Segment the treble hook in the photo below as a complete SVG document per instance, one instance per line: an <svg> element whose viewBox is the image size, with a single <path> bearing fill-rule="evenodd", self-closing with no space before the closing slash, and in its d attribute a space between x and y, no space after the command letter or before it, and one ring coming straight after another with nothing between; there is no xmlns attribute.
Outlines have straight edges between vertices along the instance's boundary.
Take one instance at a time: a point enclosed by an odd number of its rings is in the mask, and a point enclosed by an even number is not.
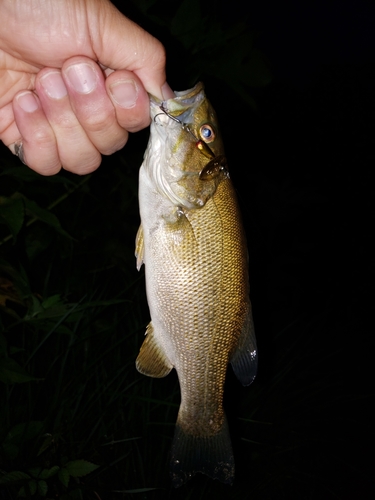
<svg viewBox="0 0 375 500"><path fill-rule="evenodd" d="M170 118L181 125L182 129L186 131L198 142L199 140L190 129L189 125L183 122L169 113L166 108L165 109L163 102L160 106L160 108L164 114L165 114Z"/></svg>
<svg viewBox="0 0 375 500"><path fill-rule="evenodd" d="M189 125L183 122L169 113L162 103L160 106L160 108L164 114L165 114L170 118L181 125L182 129L186 131L193 137L196 142L196 146L202 153L205 156L211 160L215 158L215 155L206 143L198 138L196 136L190 128ZM156 118L159 114L154 117Z"/></svg>

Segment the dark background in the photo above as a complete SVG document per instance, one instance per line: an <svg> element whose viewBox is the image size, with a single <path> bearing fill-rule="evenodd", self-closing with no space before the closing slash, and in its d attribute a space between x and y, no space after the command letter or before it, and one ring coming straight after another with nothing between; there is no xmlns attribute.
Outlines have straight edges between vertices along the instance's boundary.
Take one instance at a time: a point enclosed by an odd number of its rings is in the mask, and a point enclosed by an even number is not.
<svg viewBox="0 0 375 500"><path fill-rule="evenodd" d="M0 406L2 451L0 467L4 472L21 471L40 481L35 468L47 469L83 459L101 466L85 477L71 478L68 487L55 475L47 479L50 494L76 498L118 498L333 499L374 498L374 328L373 323L374 281L374 147L375 89L374 30L375 8L373 2L256 2L243 9L239 1L157 1L114 4L162 41L167 50L167 77L172 89L185 90L201 79L219 116L231 173L241 206L249 245L251 293L259 350L259 374L253 386L242 389L229 369L225 401L236 459L236 481L230 488L199 475L176 492L170 486L167 461L179 399L176 375L155 381L138 375L133 365L148 319L143 280L134 269L133 242L139 221L137 203L137 173L147 141L147 131L132 136L124 150L105 160L99 171L84 179L64 173L45 179L20 166L4 146L0 151L0 196L13 200L16 192L57 216L70 238L23 199L24 218L17 234L0 245L2 288L2 338L6 339L4 359L14 359L21 375L3 375L4 401ZM3 498L14 498L23 481L9 484ZM7 238L9 225L1 224L1 238Z"/></svg>

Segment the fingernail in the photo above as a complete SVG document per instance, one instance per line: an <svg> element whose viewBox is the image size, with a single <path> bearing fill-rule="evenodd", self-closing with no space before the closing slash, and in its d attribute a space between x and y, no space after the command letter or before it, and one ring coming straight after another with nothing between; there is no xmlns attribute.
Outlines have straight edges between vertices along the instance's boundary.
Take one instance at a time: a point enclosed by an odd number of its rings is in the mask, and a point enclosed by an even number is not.
<svg viewBox="0 0 375 500"><path fill-rule="evenodd" d="M64 72L68 79L70 83L76 91L83 94L87 94L91 92L96 87L97 81L97 75L92 66L86 63L80 63L78 64L72 65L66 68Z"/></svg>
<svg viewBox="0 0 375 500"><path fill-rule="evenodd" d="M131 108L135 106L139 91L138 87L134 80L121 80L116 82L109 86L110 92L114 101L120 106L127 109Z"/></svg>
<svg viewBox="0 0 375 500"><path fill-rule="evenodd" d="M59 71L54 71L46 74L39 80L43 88L50 98L55 99L61 99L67 95L67 90L65 86L64 82Z"/></svg>
<svg viewBox="0 0 375 500"><path fill-rule="evenodd" d="M177 97L175 95L175 94L167 82L165 82L163 86L161 88L163 99L165 100Z"/></svg>
<svg viewBox="0 0 375 500"><path fill-rule="evenodd" d="M25 112L31 113L35 111L39 108L39 105L35 95L31 92L28 91L18 95L16 98L19 105Z"/></svg>

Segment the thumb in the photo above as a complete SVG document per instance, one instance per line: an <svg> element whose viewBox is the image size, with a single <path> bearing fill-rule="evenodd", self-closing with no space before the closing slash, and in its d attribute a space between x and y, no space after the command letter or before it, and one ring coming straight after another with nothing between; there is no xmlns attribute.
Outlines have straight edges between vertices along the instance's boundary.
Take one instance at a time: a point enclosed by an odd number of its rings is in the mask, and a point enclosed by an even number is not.
<svg viewBox="0 0 375 500"><path fill-rule="evenodd" d="M169 87L166 83L165 64L166 57L163 45L154 37L119 12L110 2L102 2L99 15L97 11L88 12L88 17L93 47L99 62L106 67L114 70L125 69L132 71L138 76L147 92L161 99L171 97ZM95 18L90 19L93 15Z"/></svg>

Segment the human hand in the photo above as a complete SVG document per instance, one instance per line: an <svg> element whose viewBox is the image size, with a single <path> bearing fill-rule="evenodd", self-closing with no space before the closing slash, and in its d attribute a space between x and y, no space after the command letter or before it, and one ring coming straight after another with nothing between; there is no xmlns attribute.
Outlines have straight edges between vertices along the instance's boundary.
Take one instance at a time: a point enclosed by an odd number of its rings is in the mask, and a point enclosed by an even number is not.
<svg viewBox="0 0 375 500"><path fill-rule="evenodd" d="M1 17L0 36L0 139L31 168L44 175L56 174L62 168L80 174L86 174L96 169L101 161L101 154L108 155L120 149L126 144L129 132L135 132L149 125L149 101L147 92L164 99L174 95L166 83L164 49L160 42L124 16L107 0L0 0Z"/></svg>

